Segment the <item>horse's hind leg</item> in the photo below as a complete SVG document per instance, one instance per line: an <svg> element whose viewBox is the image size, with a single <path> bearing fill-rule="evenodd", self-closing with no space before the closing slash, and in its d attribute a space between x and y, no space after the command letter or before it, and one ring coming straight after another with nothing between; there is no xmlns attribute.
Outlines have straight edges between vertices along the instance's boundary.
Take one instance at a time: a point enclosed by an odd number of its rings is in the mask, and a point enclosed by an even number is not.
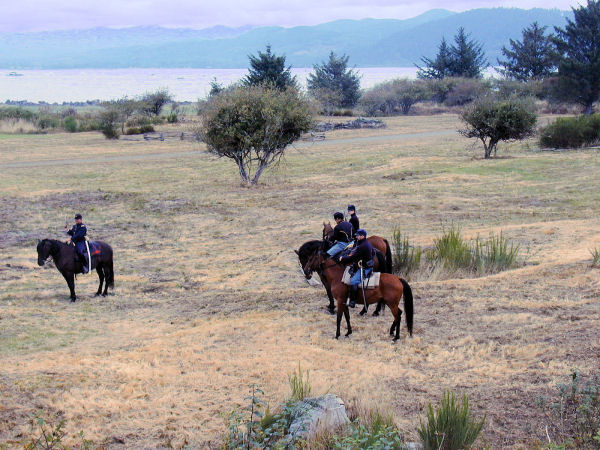
<svg viewBox="0 0 600 450"><path fill-rule="evenodd" d="M99 278L99 286L95 296L97 296L101 295L102 291L102 286L105 278L103 268L101 264L98 264L96 268Z"/></svg>
<svg viewBox="0 0 600 450"><path fill-rule="evenodd" d="M402 312L400 310L397 305L396 305L391 308L390 308L394 317L394 320L392 326L390 330L390 335L394 335L393 341L399 340L400 324L401 316Z"/></svg>
<svg viewBox="0 0 600 450"><path fill-rule="evenodd" d="M372 315L375 316L379 316L379 315L382 310L385 311L385 303L383 299L381 299L377 304L377 305L376 309Z"/></svg>
<svg viewBox="0 0 600 450"><path fill-rule="evenodd" d="M347 333L344 335L347 337L351 335L352 333L352 329L351 329L349 312L348 308L345 304L344 307L344 314L347 324Z"/></svg>

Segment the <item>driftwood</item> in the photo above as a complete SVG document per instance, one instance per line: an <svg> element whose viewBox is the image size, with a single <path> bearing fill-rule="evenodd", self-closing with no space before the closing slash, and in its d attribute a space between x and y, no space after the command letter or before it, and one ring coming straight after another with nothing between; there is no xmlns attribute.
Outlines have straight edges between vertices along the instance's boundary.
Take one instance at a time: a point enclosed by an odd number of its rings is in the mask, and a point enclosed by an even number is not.
<svg viewBox="0 0 600 450"><path fill-rule="evenodd" d="M314 128L314 132L321 132L321 133L337 129L358 129L363 128L380 129L386 127L385 123L380 120L376 119L370 119L359 117L357 119L341 123L323 122L318 122Z"/></svg>

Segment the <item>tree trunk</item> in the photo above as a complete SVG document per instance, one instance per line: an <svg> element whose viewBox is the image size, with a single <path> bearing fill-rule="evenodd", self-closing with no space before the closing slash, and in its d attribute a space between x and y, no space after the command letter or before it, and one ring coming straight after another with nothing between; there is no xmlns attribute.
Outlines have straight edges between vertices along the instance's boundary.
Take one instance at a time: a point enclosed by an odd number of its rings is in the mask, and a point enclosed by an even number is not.
<svg viewBox="0 0 600 450"><path fill-rule="evenodd" d="M243 160L241 159L237 159L235 160L238 166L240 176L243 182L247 185L251 185L252 183L249 176L247 171Z"/></svg>
<svg viewBox="0 0 600 450"><path fill-rule="evenodd" d="M593 114L593 103L590 103L583 106L585 107L584 112L585 115L589 115Z"/></svg>

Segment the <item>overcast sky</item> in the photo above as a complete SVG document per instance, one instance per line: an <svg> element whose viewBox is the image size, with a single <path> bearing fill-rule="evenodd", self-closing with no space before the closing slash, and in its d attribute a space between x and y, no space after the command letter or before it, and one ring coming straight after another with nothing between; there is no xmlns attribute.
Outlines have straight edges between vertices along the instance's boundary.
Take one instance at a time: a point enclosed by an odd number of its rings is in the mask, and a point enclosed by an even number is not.
<svg viewBox="0 0 600 450"><path fill-rule="evenodd" d="M0 33L70 29L82 29L100 26L119 28L142 25L158 25L170 27L204 28L216 25L235 27L246 25L258 26L267 25L293 26L300 25L311 25L339 19L384 18L406 19L435 8L442 8L459 12L475 8L504 6L528 9L536 7L566 9L586 1L552 0L461 0L453 1L429 0L278 0L225 0L215 1L191 0L0 0L2 6L0 16Z"/></svg>

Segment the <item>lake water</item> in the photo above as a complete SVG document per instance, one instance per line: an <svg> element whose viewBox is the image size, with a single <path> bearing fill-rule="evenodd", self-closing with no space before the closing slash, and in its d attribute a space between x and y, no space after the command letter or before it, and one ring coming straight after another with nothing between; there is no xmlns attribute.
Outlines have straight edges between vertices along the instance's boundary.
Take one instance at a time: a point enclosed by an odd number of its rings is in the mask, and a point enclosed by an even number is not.
<svg viewBox="0 0 600 450"><path fill-rule="evenodd" d="M108 100L127 96L131 97L166 86L177 101L195 101L206 96L210 89L210 82L214 76L221 83L227 85L238 80L247 74L247 69L71 69L69 70L0 70L0 102L7 100L26 100L32 102L45 101L51 103L61 103L65 101ZM361 75L361 88L368 88L383 81L400 77L415 78L417 69L409 67L390 67L388 68L356 68ZM294 68L292 72L303 86L312 68ZM15 72L23 76L14 76Z"/></svg>

